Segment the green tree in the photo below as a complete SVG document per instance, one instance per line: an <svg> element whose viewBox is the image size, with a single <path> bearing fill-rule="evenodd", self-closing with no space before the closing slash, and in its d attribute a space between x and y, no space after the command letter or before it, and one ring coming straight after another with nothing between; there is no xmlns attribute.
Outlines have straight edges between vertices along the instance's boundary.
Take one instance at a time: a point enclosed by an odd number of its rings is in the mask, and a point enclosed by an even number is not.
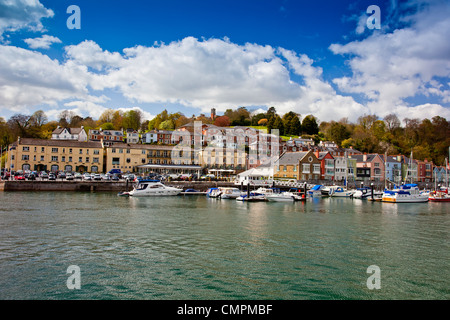
<svg viewBox="0 0 450 320"><path fill-rule="evenodd" d="M301 126L302 130L302 134L303 133L311 135L318 134L319 130L319 125L318 127L317 119L312 115L307 115L303 120Z"/></svg>

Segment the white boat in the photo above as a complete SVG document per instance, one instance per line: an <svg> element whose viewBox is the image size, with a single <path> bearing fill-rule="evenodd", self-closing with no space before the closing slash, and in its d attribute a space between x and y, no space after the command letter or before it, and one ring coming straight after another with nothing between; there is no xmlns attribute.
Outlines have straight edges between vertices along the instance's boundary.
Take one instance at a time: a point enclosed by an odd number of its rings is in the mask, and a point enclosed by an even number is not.
<svg viewBox="0 0 450 320"><path fill-rule="evenodd" d="M267 201L266 196L265 194L255 192L251 192L248 194L244 194L236 198L237 201L245 201L250 202L263 201Z"/></svg>
<svg viewBox="0 0 450 320"><path fill-rule="evenodd" d="M235 199L240 196L241 196L242 193L239 188L225 187L224 187L219 188L219 189L221 193L220 196L221 199Z"/></svg>
<svg viewBox="0 0 450 320"><path fill-rule="evenodd" d="M372 191L370 187L364 187L360 188L357 188L355 191L354 189L353 198L360 199L366 199L371 198L372 194ZM383 192L374 190L373 192L374 198L380 198L383 194Z"/></svg>
<svg viewBox="0 0 450 320"><path fill-rule="evenodd" d="M333 191L333 190L338 188L341 186L337 186L336 185L332 186L322 186L324 187L320 189L322 195L325 196L329 196Z"/></svg>
<svg viewBox="0 0 450 320"><path fill-rule="evenodd" d="M336 188L331 188L329 192L329 196L334 197L350 197L353 195L353 191L346 190L346 189L342 187L338 187Z"/></svg>
<svg viewBox="0 0 450 320"><path fill-rule="evenodd" d="M129 197L130 196L174 196L179 194L184 190L173 187L167 186L163 184L158 180L138 180L137 184L132 191L128 192Z"/></svg>
<svg viewBox="0 0 450 320"><path fill-rule="evenodd" d="M291 192L287 191L289 192L274 193L266 195L266 199L269 201L286 202L300 201L307 200L304 196L294 192Z"/></svg>
<svg viewBox="0 0 450 320"><path fill-rule="evenodd" d="M382 196L381 201L386 202L404 203L408 203L429 202L429 193L420 191L417 184L406 184L401 186L400 186L391 190L385 190Z"/></svg>

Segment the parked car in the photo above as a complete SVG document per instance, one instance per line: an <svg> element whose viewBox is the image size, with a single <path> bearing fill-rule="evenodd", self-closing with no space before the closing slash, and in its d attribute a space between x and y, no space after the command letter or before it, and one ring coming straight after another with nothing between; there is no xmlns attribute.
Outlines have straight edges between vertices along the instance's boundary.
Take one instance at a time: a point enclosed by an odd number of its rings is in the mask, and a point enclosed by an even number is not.
<svg viewBox="0 0 450 320"><path fill-rule="evenodd" d="M114 174L111 178L112 181L119 181L120 179L118 174Z"/></svg>
<svg viewBox="0 0 450 320"><path fill-rule="evenodd" d="M66 176L66 180L74 180L74 176L70 173L67 173Z"/></svg>
<svg viewBox="0 0 450 320"><path fill-rule="evenodd" d="M43 179L48 179L49 177L49 175L45 172L44 171L40 173L40 178Z"/></svg>
<svg viewBox="0 0 450 320"><path fill-rule="evenodd" d="M25 180L25 179L24 175L15 175L14 178L14 180Z"/></svg>
<svg viewBox="0 0 450 320"><path fill-rule="evenodd" d="M89 173L85 173L83 176L83 180L87 180L88 181L92 180L92 178L90 174Z"/></svg>
<svg viewBox="0 0 450 320"><path fill-rule="evenodd" d="M82 179L83 178L81 174L82 173L77 172L75 173L74 174L74 179Z"/></svg>
<svg viewBox="0 0 450 320"><path fill-rule="evenodd" d="M59 172L57 176L58 179L65 179L66 178L66 174L63 172Z"/></svg>
<svg viewBox="0 0 450 320"><path fill-rule="evenodd" d="M48 176L48 180L56 180L56 175L54 173L50 173Z"/></svg>
<svg viewBox="0 0 450 320"><path fill-rule="evenodd" d="M99 181L100 179L101 181L101 175L99 174L94 174L93 176L93 180Z"/></svg>

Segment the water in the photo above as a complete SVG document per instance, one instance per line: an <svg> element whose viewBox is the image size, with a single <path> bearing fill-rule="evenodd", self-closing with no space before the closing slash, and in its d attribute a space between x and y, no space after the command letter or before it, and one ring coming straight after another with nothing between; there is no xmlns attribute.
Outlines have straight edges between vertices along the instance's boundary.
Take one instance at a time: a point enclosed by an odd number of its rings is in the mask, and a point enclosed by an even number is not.
<svg viewBox="0 0 450 320"><path fill-rule="evenodd" d="M216 200L201 196L154 198L124 198L111 193L2 192L0 198L0 299L284 299L450 299L449 261L450 255L450 205L445 203L401 204L379 203L357 200L328 198L296 203L244 203L233 200ZM81 273L81 290L68 290L66 283L69 276L66 271L70 265L79 265ZM366 283L368 277L367 268L373 264L380 268L381 289L368 290Z"/></svg>

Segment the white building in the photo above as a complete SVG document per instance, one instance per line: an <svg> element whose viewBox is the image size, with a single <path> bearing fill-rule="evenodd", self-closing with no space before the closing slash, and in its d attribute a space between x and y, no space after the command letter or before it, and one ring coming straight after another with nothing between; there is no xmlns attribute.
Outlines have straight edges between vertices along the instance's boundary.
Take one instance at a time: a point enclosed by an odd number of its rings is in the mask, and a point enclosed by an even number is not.
<svg viewBox="0 0 450 320"><path fill-rule="evenodd" d="M52 140L61 140L82 141L87 141L87 135L82 125L81 128L70 128L62 127L58 126L52 133Z"/></svg>

